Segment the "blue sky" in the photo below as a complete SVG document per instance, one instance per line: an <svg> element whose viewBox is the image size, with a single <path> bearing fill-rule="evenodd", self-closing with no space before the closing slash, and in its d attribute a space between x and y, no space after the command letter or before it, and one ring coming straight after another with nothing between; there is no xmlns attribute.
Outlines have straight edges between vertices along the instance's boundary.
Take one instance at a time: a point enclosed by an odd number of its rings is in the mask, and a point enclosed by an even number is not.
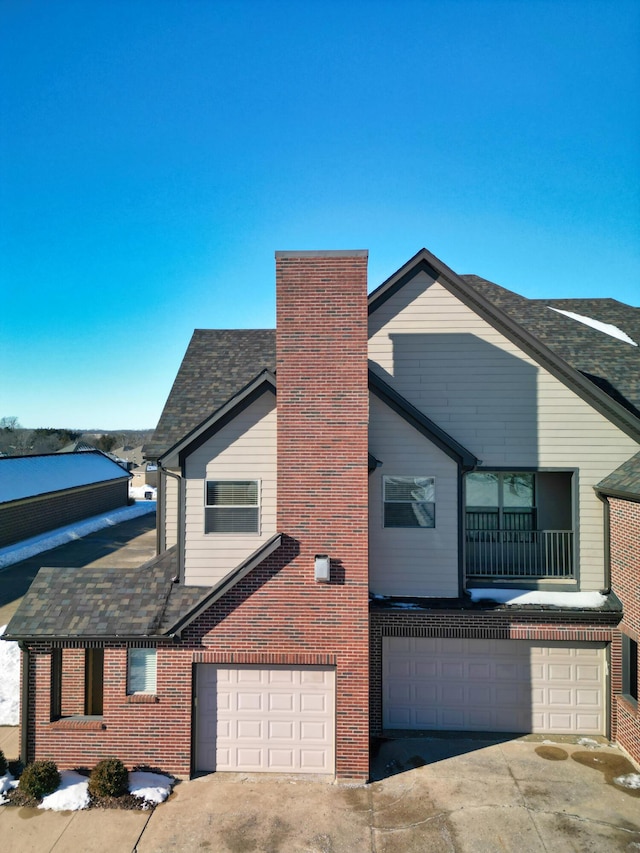
<svg viewBox="0 0 640 853"><path fill-rule="evenodd" d="M0 416L17 416L22 426L118 429L154 427L194 327L269 327L274 325L274 250L368 248L371 290L424 245L459 273L476 273L527 296L608 296L640 304L640 3L580 0L393 0L297 0L182 0L2 0L0 15Z"/></svg>

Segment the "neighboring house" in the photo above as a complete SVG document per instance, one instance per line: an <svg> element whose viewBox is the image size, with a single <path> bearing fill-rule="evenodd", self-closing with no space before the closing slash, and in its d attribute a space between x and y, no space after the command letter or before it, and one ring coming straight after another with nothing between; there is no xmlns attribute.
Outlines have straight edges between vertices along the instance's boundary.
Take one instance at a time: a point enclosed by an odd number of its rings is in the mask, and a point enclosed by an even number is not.
<svg viewBox="0 0 640 853"><path fill-rule="evenodd" d="M143 489L146 485L154 490L157 486L158 479L157 464L150 462L144 462L143 464L131 470L132 477L131 484L131 488L138 489Z"/></svg>
<svg viewBox="0 0 640 853"><path fill-rule="evenodd" d="M46 532L113 509L127 505L129 475L118 465L97 450L74 453L3 457L0 461L0 547L5 547Z"/></svg>
<svg viewBox="0 0 640 853"><path fill-rule="evenodd" d="M141 445L134 447L127 445L123 446L112 450L113 455L121 461L121 463L127 463L126 467L130 470L143 465L144 461L143 446Z"/></svg>
<svg viewBox="0 0 640 853"><path fill-rule="evenodd" d="M195 331L146 455L158 464L159 557L137 570L41 570L5 635L22 642L30 689L22 714L22 757L54 757L61 766L87 765L115 753L128 763L155 764L180 775L213 770L313 772L355 779L368 777L368 736L418 730L527 732L615 736L620 709L634 706L620 678L622 633L638 640L631 610L638 591L611 593L604 506L594 489L640 451L639 310L611 300L528 300L475 276L459 276L424 249L367 298L365 252L280 252L276 254L277 330Z"/></svg>

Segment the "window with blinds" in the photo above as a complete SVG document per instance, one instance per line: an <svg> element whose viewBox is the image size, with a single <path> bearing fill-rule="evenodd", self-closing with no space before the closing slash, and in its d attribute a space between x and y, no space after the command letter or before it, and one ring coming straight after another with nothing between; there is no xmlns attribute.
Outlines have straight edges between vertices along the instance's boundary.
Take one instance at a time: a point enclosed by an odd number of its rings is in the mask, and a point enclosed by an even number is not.
<svg viewBox="0 0 640 853"><path fill-rule="evenodd" d="M384 527L400 527L435 528L435 477L399 477L385 476L383 479Z"/></svg>
<svg viewBox="0 0 640 853"><path fill-rule="evenodd" d="M155 648L129 648L128 653L128 674L127 681L129 694L140 693L155 694L157 690L157 653Z"/></svg>
<svg viewBox="0 0 640 853"><path fill-rule="evenodd" d="M205 510L205 533L219 533L236 534L259 533L259 481L206 481Z"/></svg>

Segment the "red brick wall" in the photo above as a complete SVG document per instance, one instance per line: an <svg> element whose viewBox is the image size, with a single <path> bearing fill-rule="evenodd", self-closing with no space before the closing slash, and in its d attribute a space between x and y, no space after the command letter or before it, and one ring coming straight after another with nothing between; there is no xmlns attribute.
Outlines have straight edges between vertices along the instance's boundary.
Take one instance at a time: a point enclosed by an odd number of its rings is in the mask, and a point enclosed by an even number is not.
<svg viewBox="0 0 640 853"><path fill-rule="evenodd" d="M609 497L610 513L610 540L611 586L623 605L623 617L616 640L616 654L612 656L612 709L617 710L617 728L616 739L636 761L640 762L640 716L637 705L624 698L622 692L621 647L623 633L639 643L640 639L640 503Z"/></svg>
<svg viewBox="0 0 640 853"><path fill-rule="evenodd" d="M252 612L268 607L273 622L265 636L277 638L273 651L309 652L336 656L337 772L338 777L368 777L368 478L367 252L317 254L280 252L276 254L277 326L278 529L289 537L290 561L247 603ZM331 584L314 581L314 555L327 553L331 558Z"/></svg>
<svg viewBox="0 0 640 853"><path fill-rule="evenodd" d="M28 745L27 759L54 759L61 769L92 767L103 758L116 755L130 768L138 764L148 764L182 776L189 776L191 753L191 669L192 651L168 646L159 646L157 664L157 695L153 697L127 696L127 651L124 643L113 643L104 649L104 712L101 720L83 720L63 719L53 722L50 718L51 653L49 644L37 643L30 648L30 695ZM84 650L64 649L63 654L70 663L72 653L80 652L83 664L82 696L84 697ZM84 699L81 711L70 708L66 713L83 713Z"/></svg>
<svg viewBox="0 0 640 853"><path fill-rule="evenodd" d="M85 659L86 653L84 649L62 649L61 678L61 712L62 716L75 715L81 715L85 713Z"/></svg>

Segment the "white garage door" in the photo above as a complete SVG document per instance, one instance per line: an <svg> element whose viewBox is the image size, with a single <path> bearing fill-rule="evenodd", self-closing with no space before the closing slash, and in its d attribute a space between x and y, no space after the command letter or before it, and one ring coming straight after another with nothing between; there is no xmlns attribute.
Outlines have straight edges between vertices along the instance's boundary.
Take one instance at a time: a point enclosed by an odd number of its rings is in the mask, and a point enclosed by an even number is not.
<svg viewBox="0 0 640 853"><path fill-rule="evenodd" d="M604 644L539 643L528 641L387 637L383 643L383 724L385 728L584 734L605 734L605 665Z"/></svg>
<svg viewBox="0 0 640 853"><path fill-rule="evenodd" d="M333 774L335 765L335 674L332 669L319 667L228 667L204 664L197 667L196 711L196 770Z"/></svg>

